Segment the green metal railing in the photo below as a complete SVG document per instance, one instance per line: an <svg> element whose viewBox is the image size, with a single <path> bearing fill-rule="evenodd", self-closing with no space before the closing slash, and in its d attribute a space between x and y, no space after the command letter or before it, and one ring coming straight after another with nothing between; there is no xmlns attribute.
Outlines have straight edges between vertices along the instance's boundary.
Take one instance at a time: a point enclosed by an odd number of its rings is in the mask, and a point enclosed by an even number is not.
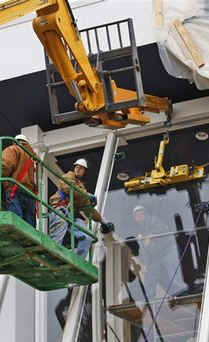
<svg viewBox="0 0 209 342"><path fill-rule="evenodd" d="M57 215L70 224L71 228L70 229L70 237L71 250L75 250L75 236L74 232L75 228L85 233L91 237L93 242L96 242L97 240L96 236L92 232L92 221L91 214L93 206L89 205L81 208L79 210L85 209L85 215L87 211L88 225L88 230L75 223L74 198L74 191L80 193L80 195L85 197L90 200L89 195L81 190L80 188L68 181L63 177L59 174L47 166L40 158L29 151L22 145L18 141L11 137L5 136L0 137L0 211L4 210L3 209L2 196L3 198L3 185L2 183L7 181L13 184L17 184L20 189L28 195L38 202L39 223L37 229L43 233L43 219L48 217L48 211L56 213ZM3 177L2 170L2 161L3 141L8 140L19 146L23 150L37 163L38 169L38 193L37 195L32 192L19 182L11 177ZM43 185L43 170L44 168L53 175L61 180L69 186L69 197L70 203L69 207L68 216L63 215L60 211L55 209L45 201L43 199L43 193L42 189ZM89 260L91 263L91 250L89 256ZM47 208L47 213L42 209Z"/></svg>

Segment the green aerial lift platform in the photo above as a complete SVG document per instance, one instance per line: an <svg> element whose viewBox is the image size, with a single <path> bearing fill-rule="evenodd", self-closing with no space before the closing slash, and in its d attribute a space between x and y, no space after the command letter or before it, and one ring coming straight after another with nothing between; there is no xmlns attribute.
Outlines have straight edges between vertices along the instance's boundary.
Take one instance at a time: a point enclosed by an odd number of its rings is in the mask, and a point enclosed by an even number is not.
<svg viewBox="0 0 209 342"><path fill-rule="evenodd" d="M55 290L68 287L70 284L85 285L97 282L98 278L97 268L91 263L76 255L75 252L57 244L47 235L35 229L17 215L9 211L0 211L0 274L6 274L11 275L21 280L34 288L43 291Z"/></svg>

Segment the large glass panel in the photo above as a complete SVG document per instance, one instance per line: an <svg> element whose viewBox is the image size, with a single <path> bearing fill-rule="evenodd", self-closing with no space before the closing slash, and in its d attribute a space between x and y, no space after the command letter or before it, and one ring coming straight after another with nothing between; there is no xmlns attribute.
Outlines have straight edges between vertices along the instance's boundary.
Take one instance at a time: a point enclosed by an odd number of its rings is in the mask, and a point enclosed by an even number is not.
<svg viewBox="0 0 209 342"><path fill-rule="evenodd" d="M196 335L199 320L201 297L203 287L208 246L208 211L207 204L209 200L208 181L207 177L200 181L192 181L176 184L172 184L168 187L162 186L145 191L126 192L122 179L143 176L148 171L154 170L154 159L157 154L162 135L137 140L118 150L105 209L105 216L115 223L115 231L119 238L122 250L121 258L123 258L121 283L119 287L117 296L110 311L117 316L123 317L127 314L126 319L132 321L132 341L162 341L189 342L196 341ZM208 163L209 147L208 140L198 140L195 136L198 131L208 131L208 126L204 126L176 132L170 134L170 143L166 146L162 166L168 171L172 165L189 164L191 168L195 165L202 165ZM134 313L139 316L141 320L133 319ZM127 247L129 250L127 258L123 254L127 255Z"/></svg>
<svg viewBox="0 0 209 342"><path fill-rule="evenodd" d="M161 341L185 341L185 337L189 338L196 335L199 316L203 281L202 276L198 274L197 256L194 251L196 250L196 232L194 229L188 236L184 233L172 234L165 236L160 235L137 239L126 239L120 243L122 251L121 256L123 261L122 266L122 280L118 295L110 309L111 313L129 320L133 324L132 331L132 336L138 337L133 341L144 341L145 334L148 341L154 341L154 336Z"/></svg>

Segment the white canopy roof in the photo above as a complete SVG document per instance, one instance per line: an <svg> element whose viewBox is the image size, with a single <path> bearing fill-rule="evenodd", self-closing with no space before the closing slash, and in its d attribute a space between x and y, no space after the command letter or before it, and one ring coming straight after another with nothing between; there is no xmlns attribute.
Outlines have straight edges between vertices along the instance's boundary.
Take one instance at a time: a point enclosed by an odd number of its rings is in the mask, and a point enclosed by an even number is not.
<svg viewBox="0 0 209 342"><path fill-rule="evenodd" d="M209 4L208 0L153 0L154 25L161 58L165 68L169 74L175 77L182 78L187 78L190 82L194 82L198 89L209 89Z"/></svg>

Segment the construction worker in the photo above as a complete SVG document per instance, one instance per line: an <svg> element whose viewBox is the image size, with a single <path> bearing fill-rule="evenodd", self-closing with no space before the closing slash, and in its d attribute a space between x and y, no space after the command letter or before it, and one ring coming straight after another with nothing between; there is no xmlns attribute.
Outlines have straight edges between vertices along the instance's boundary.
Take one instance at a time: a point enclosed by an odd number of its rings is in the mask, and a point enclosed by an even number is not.
<svg viewBox="0 0 209 342"><path fill-rule="evenodd" d="M154 215L141 205L137 205L133 210L134 220L137 224L136 228L139 232L138 237L140 245L140 258L144 267L142 265L142 273L144 273L144 283L148 297L151 301L156 296L157 284L160 284L163 289L175 292L182 289L182 282L180 272L175 273L177 265L179 261L176 244L174 236L169 235L156 238L161 234L169 233L169 228L161 219ZM169 289L169 284L172 279L172 285Z"/></svg>
<svg viewBox="0 0 209 342"><path fill-rule="evenodd" d="M70 231L70 227L69 223L57 215L56 213L52 212L49 217L49 233L52 239L53 239L59 244L64 244L64 240L66 233ZM84 214L86 209L82 209L82 212L80 211L82 207L90 205L96 206L97 202L96 198L93 194L88 194L89 198L83 195L76 191L74 193L74 210L75 224L85 228L86 224L85 223ZM58 210L67 217L69 208L69 186L64 182L60 180L57 192L50 197L50 205L54 208ZM63 177L68 181L77 186L83 192L87 193L87 191L83 181L85 175L88 168L87 161L84 159L78 159L74 164L74 170L66 173ZM76 228L74 230L77 243L77 254L85 259L92 242L92 238L88 235ZM113 224L104 222L99 212L94 208L91 213L93 221L101 222L101 230L103 233L107 233L113 230Z"/></svg>
<svg viewBox="0 0 209 342"><path fill-rule="evenodd" d="M2 177L10 177L16 180L23 185L29 190L34 193L38 192L37 191L36 178L36 169L34 161L21 147L14 143L10 146L4 149L2 153ZM13 212L22 218L30 224L35 227L36 223L36 219L35 200L14 183L7 181L3 183L4 196L5 200L5 209ZM28 138L21 134L16 136L15 135L15 139L25 148L31 153L35 154L31 146Z"/></svg>

